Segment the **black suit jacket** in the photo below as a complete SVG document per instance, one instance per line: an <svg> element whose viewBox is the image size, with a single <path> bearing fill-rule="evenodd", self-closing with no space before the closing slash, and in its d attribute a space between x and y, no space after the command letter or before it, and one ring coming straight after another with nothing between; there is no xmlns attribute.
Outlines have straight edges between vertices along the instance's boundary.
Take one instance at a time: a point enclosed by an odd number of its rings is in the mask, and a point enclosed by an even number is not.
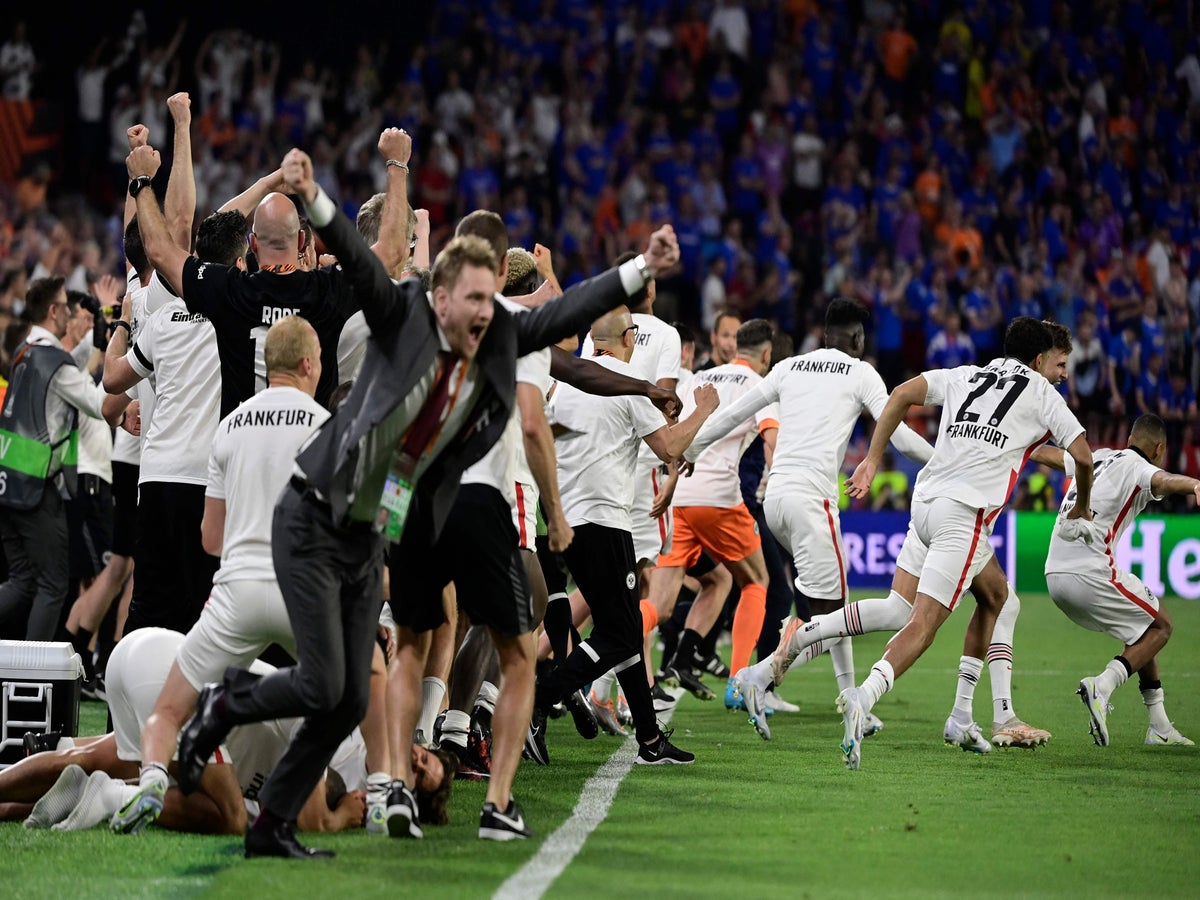
<svg viewBox="0 0 1200 900"><path fill-rule="evenodd" d="M344 523L357 486L355 476L364 438L392 412L433 365L439 345L434 312L418 280L409 278L396 285L340 209L329 224L316 229L350 278L371 332L362 370L349 396L304 448L296 460L307 481L331 504L335 522ZM514 402L516 359L579 332L605 313L629 300L616 268L572 287L560 298L528 312L513 315L496 303L493 318L476 357L482 387L462 426L418 480L417 501L432 525L436 539L454 502L463 471L484 456L504 431Z"/></svg>

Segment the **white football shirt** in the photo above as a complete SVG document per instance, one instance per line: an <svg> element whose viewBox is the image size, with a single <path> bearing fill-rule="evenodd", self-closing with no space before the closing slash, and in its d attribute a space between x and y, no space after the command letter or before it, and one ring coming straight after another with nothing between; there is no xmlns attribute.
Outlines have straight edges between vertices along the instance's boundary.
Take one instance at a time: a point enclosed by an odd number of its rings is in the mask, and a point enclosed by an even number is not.
<svg viewBox="0 0 1200 900"><path fill-rule="evenodd" d="M1093 454L1093 483L1090 502L1094 526L1106 536L1103 544L1063 539L1055 532L1051 539L1045 567L1045 573L1070 573L1103 572L1106 578L1116 574L1115 549L1122 535L1151 501L1163 499L1153 494L1151 485L1153 477L1160 469L1135 450L1130 448L1119 451L1099 450ZM1077 492L1073 483L1059 509L1059 521L1074 508Z"/></svg>
<svg viewBox="0 0 1200 900"><path fill-rule="evenodd" d="M150 314L174 298L155 271L146 286L142 286L135 270L131 268L127 271L127 290L131 303L131 318L127 344L131 349ZM140 465L142 438L130 434L121 427L115 431L111 456L112 461L135 465ZM145 398L140 398L140 414L144 436L153 416L153 390L145 390ZM135 400L139 393L135 387Z"/></svg>
<svg viewBox="0 0 1200 900"><path fill-rule="evenodd" d="M154 481L205 485L207 480L208 454L217 424L221 391L221 372L214 331L206 318L189 312L181 300L173 299L150 316L126 357L134 371L143 378L152 378L155 400L153 415L147 430L143 422L143 441L139 484Z"/></svg>
<svg viewBox="0 0 1200 900"><path fill-rule="evenodd" d="M500 491L511 508L516 505L515 483L527 476L525 483L533 483L532 474L529 470L524 447L519 409L514 398L514 402L510 418L502 435L485 456L466 470L461 479L462 484L476 483L489 485ZM543 348L516 360L516 382L534 385L544 399L549 389L551 360L550 348ZM495 301L514 314L524 314L527 309L500 295L496 295Z"/></svg>
<svg viewBox="0 0 1200 900"><path fill-rule="evenodd" d="M271 387L242 403L218 425L209 457L206 496L227 502L220 568L214 578L214 584L243 580L275 580L275 573L271 548L271 530L274 507L291 474L298 448L331 415L312 398L295 387Z"/></svg>
<svg viewBox="0 0 1200 900"><path fill-rule="evenodd" d="M694 462L702 451L769 404L778 403L779 429L768 486L779 491L781 485L794 484L816 490L832 501L837 500L838 476L855 423L864 412L878 419L887 401L887 391L879 374L867 363L835 349L825 348L779 361L755 388L727 407L723 404L703 427L684 456ZM933 447L901 423L891 442L910 459L923 462L931 458Z"/></svg>
<svg viewBox="0 0 1200 900"><path fill-rule="evenodd" d="M769 403L747 417L723 437L713 443L697 457L692 476L679 478L672 501L674 507L700 506L724 508L734 507L743 503L740 486L739 466L742 453L760 432L779 427L779 412L777 404ZM684 406L679 418L685 418L695 409L694 390L710 383L717 389L722 407L733 403L757 387L763 379L746 362L738 360L733 363L719 366L691 375L686 396L680 394Z"/></svg>
<svg viewBox="0 0 1200 900"><path fill-rule="evenodd" d="M985 512L985 522L989 527L1005 504L1033 450L1051 438L1064 449L1085 431L1055 388L1041 375L1013 358L996 359L983 368L969 366L923 372L928 385L926 405L943 407L933 457L919 473L913 493L914 502L947 497Z"/></svg>
<svg viewBox="0 0 1200 900"><path fill-rule="evenodd" d="M632 528L630 509L633 500L634 476L640 439L666 425L661 412L645 397L633 396L598 397L586 394L560 381L546 411L549 421L566 429L566 433L555 439L560 491L564 513L570 526L591 523L630 532ZM596 364L633 377L630 365L610 356L593 357Z"/></svg>

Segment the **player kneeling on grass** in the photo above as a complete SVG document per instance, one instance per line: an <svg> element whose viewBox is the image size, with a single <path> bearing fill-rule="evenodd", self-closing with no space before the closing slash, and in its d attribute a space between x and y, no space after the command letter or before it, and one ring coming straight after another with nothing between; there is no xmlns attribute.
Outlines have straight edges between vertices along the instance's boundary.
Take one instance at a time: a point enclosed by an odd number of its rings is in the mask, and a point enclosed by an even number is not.
<svg viewBox="0 0 1200 900"><path fill-rule="evenodd" d="M1048 590L1057 606L1077 624L1120 640L1126 646L1098 676L1081 679L1078 692L1089 714L1091 735L1098 746L1109 744L1107 721L1110 695L1136 671L1150 721L1144 742L1149 745L1194 745L1192 741L1180 734L1166 715L1156 656L1169 640L1173 624L1158 599L1135 575L1115 568L1114 547L1147 504L1170 494L1193 494L1200 502L1200 480L1162 471L1167 448L1164 424L1156 415L1143 415L1134 422L1127 449L1096 451L1091 504L1093 512L1090 533L1084 540L1069 539L1081 520L1064 518L1076 501L1074 486L1066 495L1050 545L1045 567Z"/></svg>

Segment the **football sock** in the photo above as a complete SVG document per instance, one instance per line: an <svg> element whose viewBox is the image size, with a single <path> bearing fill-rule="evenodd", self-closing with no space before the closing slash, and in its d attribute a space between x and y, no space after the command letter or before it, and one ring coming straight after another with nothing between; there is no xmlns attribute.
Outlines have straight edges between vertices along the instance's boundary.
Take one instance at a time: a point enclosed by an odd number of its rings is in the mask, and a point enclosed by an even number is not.
<svg viewBox="0 0 1200 900"><path fill-rule="evenodd" d="M999 614L994 628L992 640L987 649L987 658L993 701L993 722L998 725L1007 721L1015 715L1012 700L1012 666L1013 658L1012 643L1016 620L1020 610L1020 601L1010 583L1006 601Z"/></svg>
<svg viewBox="0 0 1200 900"><path fill-rule="evenodd" d="M603 703L611 700L612 689L615 679L614 673L611 670L597 678L592 682L591 693L597 700Z"/></svg>
<svg viewBox="0 0 1200 900"><path fill-rule="evenodd" d="M494 714L496 702L498 698L498 687L491 682L486 680L480 685L475 704L476 706L484 708L489 714Z"/></svg>
<svg viewBox="0 0 1200 900"><path fill-rule="evenodd" d="M674 655L671 659L670 664L679 668L692 669L696 650L701 639L701 635L693 629L685 629L679 639Z"/></svg>
<svg viewBox="0 0 1200 900"><path fill-rule="evenodd" d="M1098 691L1104 695L1109 696L1128 679L1130 673L1129 664L1120 656L1110 661L1103 672L1096 676L1095 680Z"/></svg>
<svg viewBox="0 0 1200 900"><path fill-rule="evenodd" d="M568 643L571 632L571 610L569 600L566 594L559 593L550 597L543 621L545 632L550 643L555 659L560 662L565 659L569 653Z"/></svg>
<svg viewBox="0 0 1200 900"><path fill-rule="evenodd" d="M467 737L470 726L470 715L462 710L448 709L443 723L440 740L442 744L450 742L464 748L467 744Z"/></svg>
<svg viewBox="0 0 1200 900"><path fill-rule="evenodd" d="M766 587L760 584L748 584L742 587L733 621L730 672L736 673L749 664L751 654L761 632L766 606Z"/></svg>
<svg viewBox="0 0 1200 900"><path fill-rule="evenodd" d="M156 782L168 783L168 774L165 766L157 763L147 763L140 769L139 787L146 787Z"/></svg>
<svg viewBox="0 0 1200 900"><path fill-rule="evenodd" d="M1159 681L1145 682L1140 685L1141 695L1148 712L1151 725L1157 733L1167 735L1171 733L1172 725L1165 711L1163 690Z"/></svg>
<svg viewBox="0 0 1200 900"><path fill-rule="evenodd" d="M446 693L446 685L443 680L435 676L425 676L422 683L422 708L417 725L417 729L424 737L426 741L433 741L434 722L439 712Z"/></svg>
<svg viewBox="0 0 1200 900"><path fill-rule="evenodd" d="M955 703L952 713L952 718L963 724L967 724L973 721L973 698L976 686L983 668L983 662L977 658L961 656L958 671L957 690Z"/></svg>
<svg viewBox="0 0 1200 900"><path fill-rule="evenodd" d="M804 647L818 640L826 641L826 648L832 650L832 639L880 631L898 631L907 621L911 606L897 593L893 591L885 598L871 598L852 603L832 613L816 616L795 633L787 650L788 656L786 660L789 668L792 659L802 651Z"/></svg>
<svg viewBox="0 0 1200 900"><path fill-rule="evenodd" d="M855 687L855 677L852 641L848 636L826 645L829 651L839 691Z"/></svg>
<svg viewBox="0 0 1200 900"><path fill-rule="evenodd" d="M869 675L860 687L860 698L864 712L870 712L875 704L883 694L891 690L894 683L894 671L892 666L886 659L881 659L873 666Z"/></svg>

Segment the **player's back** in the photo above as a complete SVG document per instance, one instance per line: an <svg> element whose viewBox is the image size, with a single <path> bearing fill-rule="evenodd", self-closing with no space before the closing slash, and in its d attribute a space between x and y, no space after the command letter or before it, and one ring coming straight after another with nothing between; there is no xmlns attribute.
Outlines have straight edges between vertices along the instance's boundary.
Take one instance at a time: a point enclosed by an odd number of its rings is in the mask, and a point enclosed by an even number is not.
<svg viewBox="0 0 1200 900"><path fill-rule="evenodd" d="M944 496L984 511L989 525L1005 504L1034 448L1051 439L1065 448L1084 430L1050 383L1034 370L1012 358L994 360L985 367L968 366L925 372L924 376L929 386L925 404L943 407L934 454L918 476L913 498L925 502Z"/></svg>
<svg viewBox="0 0 1200 900"><path fill-rule="evenodd" d="M1151 481L1158 468L1131 447L1120 451L1098 450L1093 455L1093 482L1090 500L1093 526L1104 536L1104 541L1089 544L1081 540L1066 540L1057 535L1057 525L1049 547L1045 569L1046 573L1070 573L1100 566L1107 568L1114 566L1114 550L1122 535L1151 500L1161 499L1152 494ZM1077 491L1073 483L1064 498L1059 511L1059 521L1075 506Z"/></svg>
<svg viewBox="0 0 1200 900"><path fill-rule="evenodd" d="M818 487L830 497L836 497L837 478L854 425L864 410L877 413L886 401L886 390L878 373L868 364L837 349L823 348L778 362L766 377L778 398L780 425L771 473L772 483L796 479Z"/></svg>
<svg viewBox="0 0 1200 900"><path fill-rule="evenodd" d="M275 503L291 475L298 450L313 432L330 416L311 396L294 387L272 387L255 395L240 405L219 424L213 443L208 476L208 496L225 500L226 512L221 567L214 579L215 584L245 579L270 580L275 577L271 546L271 529Z"/></svg>
<svg viewBox="0 0 1200 900"><path fill-rule="evenodd" d="M741 503L739 464L742 454L762 427L778 427L778 408L776 404L769 404L702 452L696 460L692 476L678 479L672 506L707 506L727 508ZM690 375L686 395L680 394L684 406L679 418L685 418L695 410L694 390L710 383L717 390L721 406L727 407L760 384L763 379L746 362L737 361Z"/></svg>

